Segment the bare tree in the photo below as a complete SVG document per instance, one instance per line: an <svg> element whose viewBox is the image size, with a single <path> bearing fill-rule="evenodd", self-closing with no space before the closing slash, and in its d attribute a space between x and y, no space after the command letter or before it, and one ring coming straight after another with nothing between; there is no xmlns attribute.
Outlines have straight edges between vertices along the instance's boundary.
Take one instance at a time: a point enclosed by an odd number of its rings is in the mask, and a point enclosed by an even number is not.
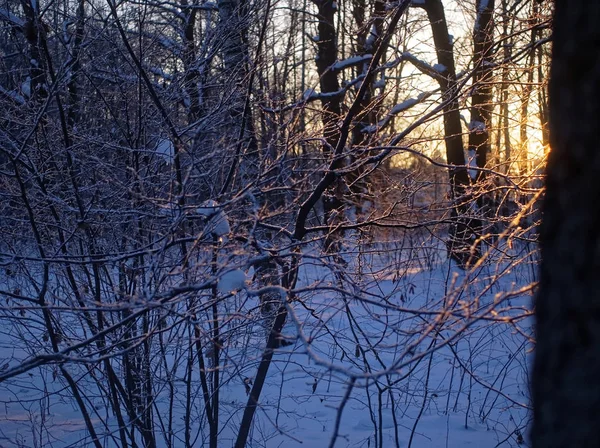
<svg viewBox="0 0 600 448"><path fill-rule="evenodd" d="M543 6L531 41L531 1L504 4L506 52L497 39L496 2L384 1L202 1L25 0L0 4L0 433L20 446L76 446L167 447L267 445L328 435L330 446L353 443L378 447L417 445L425 416L491 430L485 438L520 442L528 420L527 396L521 399L531 333L526 302L535 280L536 235L529 227L529 199L510 212L494 240L472 222L479 218L478 194L500 192L510 198L539 196L539 189L496 167L488 154L500 154L499 133L519 135L517 81L531 63L533 49L545 59L548 27ZM529 101L535 111L543 78L536 71ZM461 257L447 258L448 229L462 250ZM503 126L494 127L494 106L506 104ZM504 94L495 94L493 73L503 73ZM79 423L72 431L62 431L65 415ZM472 258L473 234L486 241ZM468 164L468 150L479 152L478 165ZM489 220L502 220L491 205Z"/></svg>

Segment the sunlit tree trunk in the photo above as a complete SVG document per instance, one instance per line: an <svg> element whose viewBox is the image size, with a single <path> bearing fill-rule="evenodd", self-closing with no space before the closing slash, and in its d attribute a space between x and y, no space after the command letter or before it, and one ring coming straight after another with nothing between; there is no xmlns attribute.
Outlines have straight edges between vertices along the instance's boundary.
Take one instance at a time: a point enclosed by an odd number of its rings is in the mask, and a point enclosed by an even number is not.
<svg viewBox="0 0 600 448"><path fill-rule="evenodd" d="M506 62L502 67L500 94L500 107L501 111L499 119L500 126L497 135L497 156L499 165L504 173L508 172L511 155L510 122L509 119L509 67ZM502 53L504 61L508 61L511 56L512 51L513 39L509 38L509 21L514 22L509 16L507 0L502 0L502 34L501 39L503 51ZM502 138L504 156L501 155L500 146L500 144Z"/></svg>
<svg viewBox="0 0 600 448"><path fill-rule="evenodd" d="M532 47L527 60L526 73L526 79L523 85L521 103L521 114L519 126L520 146L520 153L518 158L519 162L518 165L520 174L526 174L528 170L528 135L527 131L529 124L529 105L533 87L535 67L535 60L536 48ZM537 21L539 12L539 6L537 2L532 2L531 21L533 25ZM531 37L530 44L533 46L538 36L538 32L537 27L533 26L531 32ZM540 84L539 89L543 88Z"/></svg>

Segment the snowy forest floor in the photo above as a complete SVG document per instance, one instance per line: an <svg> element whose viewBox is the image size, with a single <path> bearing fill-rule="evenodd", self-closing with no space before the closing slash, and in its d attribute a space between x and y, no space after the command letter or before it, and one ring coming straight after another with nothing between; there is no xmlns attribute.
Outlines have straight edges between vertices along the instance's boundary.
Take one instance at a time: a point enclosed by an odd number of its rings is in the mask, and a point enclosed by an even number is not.
<svg viewBox="0 0 600 448"><path fill-rule="evenodd" d="M315 254L305 253L283 335L290 344L275 351L247 446L252 447L441 447L464 447L527 446L526 436L530 418L528 381L533 341L531 307L537 265L529 243L518 243L490 251L484 262L465 272L446 259L441 245L431 238L414 244L361 244L342 255L351 262L342 268ZM92 447L82 415L56 365L47 364L0 383L0 447ZM183 300L169 309L170 319L151 339L154 424L158 447L183 447L186 412L191 423L191 446L208 446L208 430L197 376L186 377L190 341ZM255 298L241 291L226 295L219 304L223 344L220 372L219 446L233 447L251 383L260 361L272 317L261 314ZM0 367L3 371L42 351L41 344L48 339L35 311L7 306L2 311ZM116 436L119 426L107 401L108 391L103 388L101 365L74 361L65 364L80 387L103 446L119 446ZM63 318L65 346L84 336L76 317ZM4 272L0 280L4 289L14 289L18 281Z"/></svg>

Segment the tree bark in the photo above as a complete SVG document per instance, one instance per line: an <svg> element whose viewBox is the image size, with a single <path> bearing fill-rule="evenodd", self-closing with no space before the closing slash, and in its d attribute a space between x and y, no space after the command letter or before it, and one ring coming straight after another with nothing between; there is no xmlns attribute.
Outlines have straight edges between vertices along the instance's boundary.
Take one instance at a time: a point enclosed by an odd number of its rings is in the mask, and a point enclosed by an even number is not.
<svg viewBox="0 0 600 448"><path fill-rule="evenodd" d="M333 69L333 65L337 61L338 49L335 25L334 21L337 5L333 0L325 0L318 3L318 28L319 38L317 44L317 53L316 62L317 70L320 80L321 94L330 94L323 97L321 101L322 107L322 116L324 140L322 150L326 158L334 152L340 138L340 130L339 125L342 113L341 108L342 96L334 94L340 90L338 71ZM339 178L323 196L324 219L327 225L333 228L339 219L343 209L342 197L343 193L343 184ZM340 252L340 245L333 233L326 236L324 244L326 252L334 254ZM336 164L343 164L341 157Z"/></svg>
<svg viewBox="0 0 600 448"><path fill-rule="evenodd" d="M529 104L533 88L535 65L535 57L536 49L534 45L537 39L538 31L534 25L531 31L530 45L532 45L527 61L526 74L526 80L522 88L521 109L521 116L519 125L520 143L520 153L518 157L518 162L519 174L526 175L528 171L528 139L527 130L529 122ZM539 9L537 2L532 2L531 22L535 24L538 19ZM540 89L544 88L540 84Z"/></svg>
<svg viewBox="0 0 600 448"><path fill-rule="evenodd" d="M598 125L600 118L600 2L556 0L554 42L550 87L550 139L552 150L548 160L546 197L543 206L544 219L541 232L542 261L539 293L536 300L536 331L537 343L532 382L533 388L534 420L532 434L533 448L600 447L600 293L598 274L600 267L600 212L596 205L600 200L600 152L598 148Z"/></svg>
<svg viewBox="0 0 600 448"><path fill-rule="evenodd" d="M377 0L373 2L371 14L369 20L365 21L365 15L366 6L364 0L355 0L353 7L353 16L356 26L360 30L357 39L357 54L362 56L373 53L382 43L382 38L384 30L384 22L386 15L386 2L382 0ZM383 99L382 95L377 96L375 86L371 83L360 103L361 111L357 114L356 123L352 132L352 142L353 150L350 155L350 164L370 154L364 150L368 143L368 134L364 130L369 126L376 125L378 121L378 115ZM362 204L370 199L369 194L369 183L365 176L367 168L363 166L350 173L347 180L353 204L356 208L357 215L361 210ZM358 67L358 75L365 75L369 67L369 62L365 62Z"/></svg>
<svg viewBox="0 0 600 448"><path fill-rule="evenodd" d="M491 118L493 109L493 64L494 22L493 18L494 0L476 0L477 13L473 36L474 44L473 56L474 61L473 88L471 99L471 119L469 133L469 142L468 146L469 152L475 154L477 167L482 168L486 166L488 153L491 152L490 137ZM477 181L483 181L485 177L485 171L479 171L476 175Z"/></svg>
<svg viewBox="0 0 600 448"><path fill-rule="evenodd" d="M488 156L491 152L491 140L492 113L494 108L493 95L493 81L494 35L494 12L495 4L494 0L476 0L476 18L473 33L473 83L471 95L471 101L468 143L468 158L474 157L478 168L486 168L488 161ZM486 191L490 188L484 184L486 177L486 172L482 170L471 176L476 183L476 192L480 218L470 220L469 225L478 236L484 233L484 223L494 214L494 210L492 194Z"/></svg>
<svg viewBox="0 0 600 448"><path fill-rule="evenodd" d="M442 99L445 103L443 110L444 135L447 163L452 166L449 170L451 197L453 201L452 212L453 223L450 227L447 245L449 256L453 259L462 267L468 265L472 258L471 248L473 240L473 234L469 219L464 217L467 213L469 199L466 194L470 181L465 161L459 103L457 93L458 89L452 39L448 31L444 8L441 0L426 0L422 7L425 9L430 23L438 62L442 68L438 80L442 94Z"/></svg>

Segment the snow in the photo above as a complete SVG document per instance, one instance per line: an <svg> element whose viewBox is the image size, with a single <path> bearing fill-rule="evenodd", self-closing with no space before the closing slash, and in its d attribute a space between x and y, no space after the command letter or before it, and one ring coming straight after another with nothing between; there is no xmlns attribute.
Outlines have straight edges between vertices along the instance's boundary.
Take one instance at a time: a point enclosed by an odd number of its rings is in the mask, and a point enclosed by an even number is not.
<svg viewBox="0 0 600 448"><path fill-rule="evenodd" d="M476 151L472 149L468 149L468 166L470 167L477 168L476 157ZM471 179L476 180L478 172L478 170L476 169L469 169L469 175Z"/></svg>
<svg viewBox="0 0 600 448"><path fill-rule="evenodd" d="M378 89L384 89L386 85L386 81L385 78L382 78L373 83L373 88Z"/></svg>
<svg viewBox="0 0 600 448"><path fill-rule="evenodd" d="M25 22L19 17L10 12L5 8L0 8L0 18L1 18L10 22L15 26L22 27L24 26Z"/></svg>
<svg viewBox="0 0 600 448"><path fill-rule="evenodd" d="M22 94L26 97L30 97L31 95L31 78L28 76L25 80L21 85L21 90Z"/></svg>
<svg viewBox="0 0 600 448"><path fill-rule="evenodd" d="M208 221L206 227L207 231L212 235L218 238L222 242L224 243L228 241L228 236L231 230L226 214L216 201L212 200L209 200L196 209L197 214L209 220Z"/></svg>
<svg viewBox="0 0 600 448"><path fill-rule="evenodd" d="M401 103L394 105L386 116L375 125L370 125L363 128L363 133L373 133L388 124L392 117L401 113L411 108L417 104L421 102L429 96L429 93L426 92L419 94L417 98L409 98Z"/></svg>
<svg viewBox="0 0 600 448"><path fill-rule="evenodd" d="M316 93L315 89L310 88L305 91L302 96L303 100L308 100L316 96L318 96L317 91Z"/></svg>
<svg viewBox="0 0 600 448"><path fill-rule="evenodd" d="M216 201L212 200L208 200L199 207L196 210L197 214L204 217L210 217L215 214L218 210L219 205Z"/></svg>
<svg viewBox="0 0 600 448"><path fill-rule="evenodd" d="M218 291L224 294L233 292L241 290L246 287L246 276L244 272L239 269L235 269L224 274L220 277L217 286Z"/></svg>
<svg viewBox="0 0 600 448"><path fill-rule="evenodd" d="M426 62L418 58L409 52L402 52L402 58L410 62L414 65L421 71L431 76L437 76L442 71L447 68L441 64L436 64L433 66Z"/></svg>
<svg viewBox="0 0 600 448"><path fill-rule="evenodd" d="M536 283L535 239L516 234L481 247L490 253L475 267L464 272L447 259L446 246L451 207L448 173L443 157L442 100L437 84L411 67L400 67L398 44L374 74L374 88L394 90L372 100L378 112L366 131L374 132L395 121L398 129L355 144L340 145L342 169L331 171L333 156L321 153L324 105L306 108L307 101L338 96L344 108L333 127L339 127L355 97L352 88L367 79L358 75L373 57L345 52L332 67L347 88L320 95L315 67L309 68L302 89L289 88L273 108L293 97L297 103L272 117L284 119L277 136L257 130L259 141L276 146L276 160L257 158L255 178L245 183L246 163L241 163L229 188L221 187L234 156L238 132L222 135L232 124L218 103L229 99L225 86L236 86L236 70L208 70L223 63L210 50L224 38L217 13L197 15L206 38L196 44L194 68L206 75L207 103L199 122L188 126L182 62L160 46L181 49L180 19L169 12L170 6L189 18L194 8L217 8L214 3L189 2L188 8L167 1L148 19L152 33L168 36L163 41L144 34L146 71L174 81L158 92L182 140L169 133L154 109L143 111L144 164L132 166L126 128L105 113L94 128L94 104L84 104L92 127L81 120L72 150L81 189L64 187L64 148L44 148L44 129L55 142L56 105L50 96L45 109L26 100L34 91L23 54L7 55L9 67L0 95L11 110L18 101L28 105L11 118L15 132L3 139L20 167L41 229L45 256L33 240L13 176L3 174L5 228L0 247L0 447L92 447L85 420L60 369L71 372L102 446L200 447L209 445L206 398L218 400L218 447L232 447L262 359L273 356L246 448L333 447L332 435L339 421L337 447L410 448L517 447L531 420L528 375L533 344L532 299L527 286ZM328 221L321 200L309 212L306 236L299 242L293 235L295 218L312 191L333 175L340 182L336 191L349 206ZM136 95L135 66L105 71L87 64L85 84ZM266 350L266 342L274 317L263 310L266 298L289 312L281 336L289 345ZM352 196L349 173L352 163L366 163L360 173L377 177L363 197ZM324 226L348 225L335 256L323 252ZM435 63L428 30L409 39L417 55ZM277 42L284 18L297 1L276 6L270 26ZM85 37L91 57L105 49L92 22ZM184 192L178 197L172 169L176 153L182 155ZM22 19L0 10L8 35L22 40L22 30L9 28ZM475 151L466 151L462 168L473 180L478 174ZM4 380L8 373L40 355L46 364ZM50 51L60 44L60 17L49 24ZM317 31L314 3L306 11L306 40ZM51 92L63 98L70 73L62 70ZM150 421L157 444L145 442L139 425ZM54 353L45 322L59 331L58 353ZM364 27L367 45L374 46L378 38L375 25ZM447 69L440 64L426 65L436 80ZM485 131L483 122L465 123L463 130ZM414 162L419 154L439 166ZM126 3L122 23L131 23L129 12ZM299 118L306 118L305 133L298 129ZM425 225L415 231L402 228L416 223ZM93 82L97 72L111 82ZM105 97L119 109L121 98ZM300 42L288 52L300 56ZM406 25L425 17L421 10ZM85 210L76 207L78 190ZM385 2L386 9L405 3ZM251 104L260 115L262 103ZM35 173L45 174L38 186ZM391 17L380 18L385 29ZM8 0L4 6L21 11ZM41 14L47 2L38 1Z"/></svg>
<svg viewBox="0 0 600 448"><path fill-rule="evenodd" d="M10 98L17 103L23 105L26 103L25 98L17 92L11 90L11 91L4 89L1 85L0 87L0 93Z"/></svg>
<svg viewBox="0 0 600 448"><path fill-rule="evenodd" d="M157 143L155 148L155 152L169 165L173 163L175 154L173 142L167 138L160 138Z"/></svg>
<svg viewBox="0 0 600 448"><path fill-rule="evenodd" d="M471 120L468 125L468 129L470 132L474 132L478 133L481 132L485 132L486 128L485 123L475 120Z"/></svg>
<svg viewBox="0 0 600 448"><path fill-rule="evenodd" d="M332 69L338 71L370 61L372 57L372 54L366 54L364 55L351 57L341 61L338 61L332 65Z"/></svg>
<svg viewBox="0 0 600 448"><path fill-rule="evenodd" d="M387 251L379 242L364 246L362 255L352 243L357 241L351 234L347 239L349 264L338 281L329 266L307 252L303 259L294 301L288 303L289 319L281 334L291 345L274 351L248 446L299 448L308 446L321 447L330 445L334 426L348 388L350 374L357 378L340 415L338 446L406 447L423 448L518 446L530 420L528 381L531 357L531 322L518 317L530 308L530 296L513 292L532 280L530 266L510 264L522 255L516 247L506 260L493 260L475 272L463 273L441 255L446 250L434 246L437 237ZM228 253L219 254L223 265L217 280L217 291L226 296L218 301L222 340L219 446L233 446L241 415L248 399L246 386L253 383L265 343L265 328L260 322L257 299L247 289L247 276L241 268L227 266ZM60 448L89 445L84 422L55 367L50 365L0 384L0 425L5 446L33 446L31 431L41 431L42 445ZM185 362L192 346L185 329L181 335L169 328L173 321L198 325L203 345L211 335L205 331L212 317L203 314L192 321L187 300L170 304L175 318L154 333L156 356L152 361L155 411L166 419L173 412L173 432L183 434L186 408ZM99 388L86 365L66 364L77 380L100 432L118 434L118 424L111 410L106 391ZM8 326L0 335L0 371L7 371L29 355L21 349L20 336ZM208 219L221 207L216 201L208 201L197 212ZM193 434L205 434L202 417L195 414L191 429ZM194 368L191 394L202 396L196 369ZM1 274L0 287L12 291L11 279ZM157 448L168 447L157 424ZM24 337L35 340L40 337L34 325ZM197 302L203 307L212 300L210 293ZM60 311L61 320L74 310ZM114 446L109 438L103 446ZM333 282L341 288L329 288ZM68 347L68 339L59 346ZM167 348L159 353L159 345Z"/></svg>
<svg viewBox="0 0 600 448"><path fill-rule="evenodd" d="M377 33L377 29L375 25L376 24L372 24L370 31L365 43L366 47L368 50L372 50L375 42L378 36Z"/></svg>
<svg viewBox="0 0 600 448"><path fill-rule="evenodd" d="M395 115L408 109L413 106L419 102L419 100L414 98L409 98L401 103L397 104L391 109L390 114Z"/></svg>

